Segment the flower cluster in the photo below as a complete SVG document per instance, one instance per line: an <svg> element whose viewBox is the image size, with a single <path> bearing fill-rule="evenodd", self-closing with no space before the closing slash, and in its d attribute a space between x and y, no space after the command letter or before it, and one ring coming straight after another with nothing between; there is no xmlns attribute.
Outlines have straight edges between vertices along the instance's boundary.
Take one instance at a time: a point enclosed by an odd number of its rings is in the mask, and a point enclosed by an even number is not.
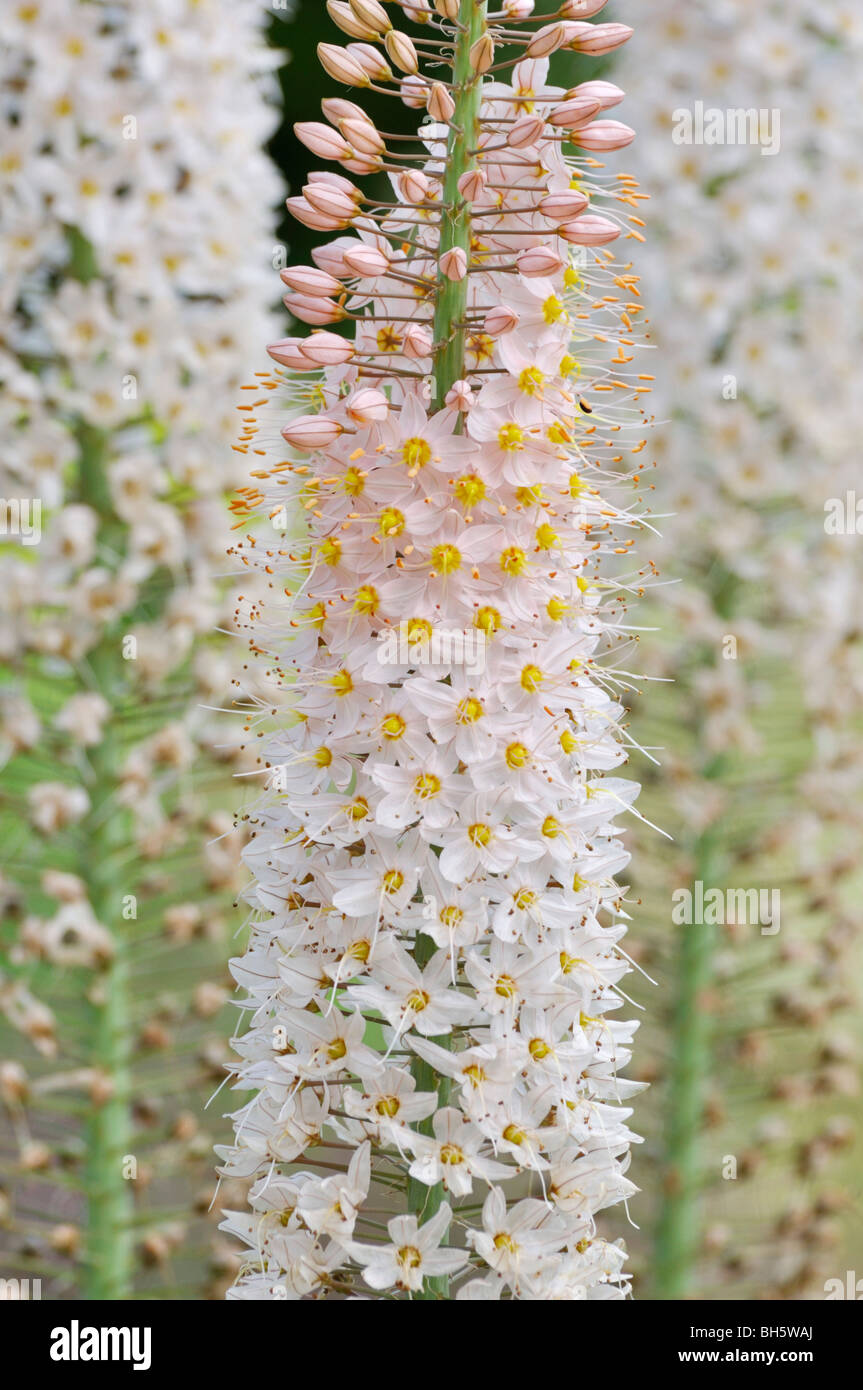
<svg viewBox="0 0 863 1390"><path fill-rule="evenodd" d="M644 865L638 889L657 894L656 968L664 974L681 960L681 941L668 935L668 885L705 877L705 845L724 883L770 886L783 892L782 930L771 938L742 923L726 924L701 983L684 981L716 1039L695 1120L703 1135L697 1187L708 1184L710 1221L688 1261L689 1287L763 1296L823 1296L823 1252L836 1237L834 1215L843 1200L824 1170L851 1139L848 1096L859 1090L858 1047L841 1015L851 1002L849 956L859 942L861 921L854 882L863 782L859 743L863 666L854 595L862 581L859 538L845 522L849 492L854 506L863 404L854 380L863 334L853 292L861 277L860 108L853 100L863 36L859 12L837 0L813 10L797 0L759 4L661 1L651 8L654 62L649 75L624 52L617 70L648 139L638 142L633 162L658 202L657 229L642 262L646 291L660 326L659 418L670 422L659 440L664 462L655 505L667 514L662 569L683 582L666 589L673 622L660 615L661 638L644 643L647 670L675 679L648 709L639 737L671 748L658 812L679 846ZM672 1070L685 1051L677 1037L657 1043ZM738 1154L740 1182L723 1182L722 1157ZM644 1119L669 1134L668 1111L652 1120L657 1091ZM680 1182L666 1186L672 1203L691 1199ZM831 499L839 500L842 525L831 528Z"/></svg>
<svg viewBox="0 0 863 1390"><path fill-rule="evenodd" d="M0 72L0 228L4 330L0 354L4 448L0 474L0 653L9 671L0 691L0 746L5 798L0 817L8 877L1 880L8 964L0 978L0 1009L43 1055L21 1071L19 1039L3 1037L12 1059L3 1085L23 1169L46 1183L42 1219L15 1218L15 1235L49 1267L52 1249L73 1256L85 1235L53 1242L52 1219L71 1208L46 1193L68 1137L40 1117L43 1095L93 1113L87 1185L91 1216L129 1186L115 1156L128 1148L129 1082L119 1075L133 1054L151 1059L149 1080L137 1076L138 1115L164 1132L166 1084L158 1057L190 1014L207 1020L225 994L202 976L220 959L218 911L237 871L239 842L224 811L225 774L212 754L214 720L201 706L220 703L230 682L230 662L213 629L230 623L232 602L216 577L224 567L224 495L241 476L242 461L231 453L239 372L271 325L272 214L281 183L261 148L274 126L269 56L259 33L264 16L254 0L30 0L7 7ZM109 1258L91 1250L83 1277L92 1296L119 1296ZM190 1041L175 1080L189 1090L200 1077L200 1061ZM136 1008L128 1002L129 972L135 977Z"/></svg>
<svg viewBox="0 0 863 1390"><path fill-rule="evenodd" d="M268 514L281 528L293 497L309 517L305 537L248 535L235 548L241 564L268 574L275 598L250 613L253 649L267 661L270 710L249 704L269 789L250 814L251 943L233 968L251 1024L237 1040L236 1088L256 1093L235 1115L236 1144L221 1151L223 1173L252 1179L251 1211L231 1213L225 1227L251 1248L233 1297L405 1296L535 1300L622 1297L628 1288L623 1249L599 1236L595 1214L631 1194L626 1100L638 1086L621 1078L636 1024L616 1019L627 969L619 816L632 811L638 785L622 777L627 599L643 582L629 557L641 516L639 455L645 444L637 278L606 246L625 232L640 239L635 181L606 176L596 154L627 146L634 132L607 114L624 96L612 83L591 80L569 90L548 84L548 56L556 50L608 51L630 36L624 25L581 22L602 4L568 1L555 21L531 23L531 0L515 0L495 22L479 0L403 4L417 38L396 30L376 0L327 7L354 43L320 46L326 71L349 86L389 89L427 116L403 154L391 148L356 102L325 97L322 122L297 127L306 145L347 172L316 172L288 206L306 225L340 234L314 252L314 265L285 268L286 305L315 331L271 345L281 443L271 413L250 418L246 438L262 461L235 506L240 519ZM350 176L385 170L393 198L365 196Z"/></svg>

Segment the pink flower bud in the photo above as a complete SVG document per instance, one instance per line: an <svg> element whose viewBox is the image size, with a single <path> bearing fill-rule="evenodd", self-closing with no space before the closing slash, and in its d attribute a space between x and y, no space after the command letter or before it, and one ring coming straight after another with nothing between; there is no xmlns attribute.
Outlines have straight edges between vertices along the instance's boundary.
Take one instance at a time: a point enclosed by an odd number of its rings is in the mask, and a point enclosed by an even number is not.
<svg viewBox="0 0 863 1390"><path fill-rule="evenodd" d="M343 293L345 288L342 282L324 270L308 266L298 266L281 269L280 277L285 284L298 293L307 295L332 296Z"/></svg>
<svg viewBox="0 0 863 1390"><path fill-rule="evenodd" d="M469 202L476 201L482 194L487 183L487 174L481 168L476 168L462 174L458 181L458 189L462 196Z"/></svg>
<svg viewBox="0 0 863 1390"><path fill-rule="evenodd" d="M318 57L327 74L345 85L365 87L369 85L369 77L362 66L346 50L335 45L320 43L317 47Z"/></svg>
<svg viewBox="0 0 863 1390"><path fill-rule="evenodd" d="M459 8L459 0L434 0L434 7L437 13L442 17L452 21L458 18Z"/></svg>
<svg viewBox="0 0 863 1390"><path fill-rule="evenodd" d="M520 21L525 19L533 14L535 6L534 0L504 0L503 11L509 18Z"/></svg>
<svg viewBox="0 0 863 1390"><path fill-rule="evenodd" d="M510 147L520 149L535 143L542 136L545 126L542 118L534 115L525 114L515 120L508 133L507 142Z"/></svg>
<svg viewBox="0 0 863 1390"><path fill-rule="evenodd" d="M455 103L446 88L440 83L433 83L428 98L427 107L429 112L435 120L446 123L450 121L455 111Z"/></svg>
<svg viewBox="0 0 863 1390"><path fill-rule="evenodd" d="M331 299L324 296L313 296L294 293L287 293L282 300L294 318L313 325L322 325L342 321L346 316L345 310Z"/></svg>
<svg viewBox="0 0 863 1390"><path fill-rule="evenodd" d="M543 216L556 223L569 221L579 216L590 205L587 195L576 190L565 190L560 192L546 195L540 202L538 206Z"/></svg>
<svg viewBox="0 0 863 1390"><path fill-rule="evenodd" d="M378 249L358 242L356 246L345 250L343 256L344 261L349 270L364 278L372 278L385 274L389 268L389 259Z"/></svg>
<svg viewBox="0 0 863 1390"><path fill-rule="evenodd" d="M315 155L325 159L338 160L351 155L351 148L343 137L335 130L321 122L296 122L293 127L295 135Z"/></svg>
<svg viewBox="0 0 863 1390"><path fill-rule="evenodd" d="M405 356L416 359L430 356L433 341L431 332L427 327L412 324L407 329L404 335L402 349Z"/></svg>
<svg viewBox="0 0 863 1390"><path fill-rule="evenodd" d="M410 108L418 110L427 107L429 95L429 85L420 75L407 75L400 84L399 94L403 103Z"/></svg>
<svg viewBox="0 0 863 1390"><path fill-rule="evenodd" d="M567 29L563 23L557 21L539 29L527 45L525 51L527 57L532 59L546 57L561 48L567 40Z"/></svg>
<svg viewBox="0 0 863 1390"><path fill-rule="evenodd" d="M325 118L337 127L343 119L353 119L362 120L371 123L364 110L358 105L344 98L336 97L328 97L321 100L321 108Z"/></svg>
<svg viewBox="0 0 863 1390"><path fill-rule="evenodd" d="M354 13L360 21L379 34L385 34L392 26L387 14L378 0L350 0L350 6Z"/></svg>
<svg viewBox="0 0 863 1390"><path fill-rule="evenodd" d="M430 184L427 176L419 171L409 170L398 176L397 182L400 195L405 201L414 204L422 203L428 200L430 189Z"/></svg>
<svg viewBox="0 0 863 1390"><path fill-rule="evenodd" d="M442 274L451 281L460 281L466 277L468 266L468 259L465 250L459 246L450 249L441 256L439 262L439 267Z"/></svg>
<svg viewBox="0 0 863 1390"><path fill-rule="evenodd" d="M357 212L357 202L341 190L325 184L311 183L303 188L303 197L312 208L328 217L337 218L342 226L348 226Z"/></svg>
<svg viewBox="0 0 863 1390"><path fill-rule="evenodd" d="M603 8L609 0L565 0L558 13L560 18L566 20L582 20L590 18Z"/></svg>
<svg viewBox="0 0 863 1390"><path fill-rule="evenodd" d="M293 338L287 338L267 346L267 352L275 361L295 371L304 372L315 370L317 364L308 359L303 351L304 340Z"/></svg>
<svg viewBox="0 0 863 1390"><path fill-rule="evenodd" d="M299 450L307 452L332 446L344 431L343 427L335 421L321 415L308 415L299 417L283 428L281 434L288 444Z"/></svg>
<svg viewBox="0 0 863 1390"><path fill-rule="evenodd" d="M463 413L469 411L475 403L476 398L468 382L463 379L455 381L445 397L445 404Z"/></svg>
<svg viewBox="0 0 863 1390"><path fill-rule="evenodd" d="M343 0L326 0L326 8L330 17L340 30L357 39L366 39L373 40L379 37L377 31L360 20L350 5Z"/></svg>
<svg viewBox="0 0 863 1390"><path fill-rule="evenodd" d="M417 74L419 66L416 50L410 39L405 35L391 28L386 34L384 46L388 55L397 68L408 74Z"/></svg>
<svg viewBox="0 0 863 1390"><path fill-rule="evenodd" d="M349 274L349 268L345 262L344 255L345 250L357 244L354 238L342 237L332 242L322 244L313 248L311 254L316 266L334 276L340 278Z"/></svg>
<svg viewBox="0 0 863 1390"><path fill-rule="evenodd" d="M371 122L358 120L354 118L345 118L340 121L340 129L353 151L362 154L376 156L382 155L385 151L385 143L376 128Z"/></svg>
<svg viewBox="0 0 863 1390"><path fill-rule="evenodd" d="M602 152L612 151L629 145L635 137L635 131L623 123L612 120L600 120L573 132L573 142L582 148Z"/></svg>
<svg viewBox="0 0 863 1390"><path fill-rule="evenodd" d="M593 214L585 214L574 221L558 228L558 234L568 243L587 246L605 245L621 235L621 228L611 221Z"/></svg>
<svg viewBox="0 0 863 1390"><path fill-rule="evenodd" d="M518 269L521 274L528 277L543 277L555 274L563 267L563 262L560 256L548 246L535 246L520 252L515 258Z"/></svg>
<svg viewBox="0 0 863 1390"><path fill-rule="evenodd" d="M592 80L580 84L566 92L566 100L583 97L599 99L601 110L606 110L620 103L625 95L624 91L612 83L602 80Z"/></svg>
<svg viewBox="0 0 863 1390"><path fill-rule="evenodd" d="M377 49L367 43L352 43L347 46L346 52L356 63L369 79L376 82L388 82L394 80L394 75L391 69Z"/></svg>
<svg viewBox="0 0 863 1390"><path fill-rule="evenodd" d="M349 225L350 219L346 221L332 216L325 215L310 205L304 197L291 197L286 200L286 206L289 212L302 224L316 230L337 230L342 229Z"/></svg>
<svg viewBox="0 0 863 1390"><path fill-rule="evenodd" d="M474 73L485 74L492 65L494 60L494 43L490 33L486 32L472 45L469 55L470 68Z"/></svg>
<svg viewBox="0 0 863 1390"><path fill-rule="evenodd" d="M342 336L324 331L320 331L309 336L303 343L303 353L307 359L319 366L333 366L345 364L355 355L355 345Z"/></svg>
<svg viewBox="0 0 863 1390"><path fill-rule="evenodd" d="M484 321L484 331L494 338L507 334L515 328L519 321L519 315L507 305L499 305L491 308L486 315Z"/></svg>
<svg viewBox="0 0 863 1390"><path fill-rule="evenodd" d="M580 125L593 118L601 109L601 103L598 98L578 97L564 102L550 112L547 118L552 126L570 129Z"/></svg>
<svg viewBox="0 0 863 1390"><path fill-rule="evenodd" d="M570 27L581 32L572 35L565 45L571 50L597 56L608 53L619 47L631 37L633 31L631 27L617 23L606 23L602 24L575 24Z"/></svg>
<svg viewBox="0 0 863 1390"><path fill-rule="evenodd" d="M360 424L366 424L385 421L389 411L389 403L384 393L373 388L362 388L352 394L346 402L346 410L351 419Z"/></svg>

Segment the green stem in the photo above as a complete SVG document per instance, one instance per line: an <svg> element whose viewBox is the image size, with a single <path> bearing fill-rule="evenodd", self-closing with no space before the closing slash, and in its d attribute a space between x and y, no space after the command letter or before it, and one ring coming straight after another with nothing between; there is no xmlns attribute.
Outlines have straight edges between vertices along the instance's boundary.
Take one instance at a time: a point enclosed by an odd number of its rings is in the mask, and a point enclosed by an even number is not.
<svg viewBox="0 0 863 1390"><path fill-rule="evenodd" d="M471 224L470 205L457 189L460 177L476 165L476 157L468 152L478 146L482 77L471 65L470 50L486 29L487 0L461 0L453 66L453 95L455 107L447 144L447 161L443 192L443 216L438 255L458 247L470 255ZM433 410L440 410L453 383L464 375L464 330L458 326L465 318L469 280L452 281L439 273L434 325ZM409 1178L407 1198L409 1210L425 1222L437 1212L445 1198L442 1183L430 1186ZM419 1091L437 1091L440 1106L447 1105L452 1084L421 1059L415 1058L410 1067ZM442 1276L427 1279L419 1298L428 1300L448 1297L449 1277ZM421 970L435 952L435 944L427 935L418 934L413 956ZM421 1133L433 1134L432 1120L428 1119L419 1124ZM451 1038L444 1036L431 1040L443 1047L451 1046Z"/></svg>
<svg viewBox="0 0 863 1390"><path fill-rule="evenodd" d="M112 933L114 953L110 962L94 980L88 999L89 1043L93 1067L104 1077L109 1092L106 1100L93 1102L87 1125L85 1183L88 1205L87 1237L84 1270L84 1297L94 1300L123 1300L131 1294L133 1197L131 1183L123 1174L123 1158L129 1154L132 1137L130 1110L131 1005L126 944L120 929L123 886L117 879L117 851L127 840L125 816L116 810L106 814L106 808L116 790L120 753L115 708L124 665L115 639L107 637L88 655L91 688L100 692L112 707L101 741L91 752L90 810L81 825L84 846L81 869L96 919ZM105 441L100 432L84 426L80 432L79 497L99 512L103 531L110 529L113 518L104 467Z"/></svg>
<svg viewBox="0 0 863 1390"><path fill-rule="evenodd" d="M669 1081L668 1118L663 1169L663 1191L656 1236L655 1297L666 1300L681 1299L688 1290L698 1252L700 1229L700 1134L702 1130L706 1082L710 1072L712 1037L711 1017L705 997L711 983L715 942L715 927L706 923L694 923L681 927L677 990L670 1042L672 1055ZM704 891L717 886L721 873L720 834L715 824L696 839L694 858L694 876L704 884Z"/></svg>
<svg viewBox="0 0 863 1390"><path fill-rule="evenodd" d="M439 250L440 255L458 247L470 255L471 225L470 205L459 192L458 183L463 174L476 166L476 157L468 152L478 147L482 76L471 67L470 50L486 30L487 0L461 0L459 12L453 71L453 96L455 104L447 146L447 160L443 191L443 214ZM434 323L434 409L441 409L449 389L464 373L464 329L457 326L464 318L467 305L469 276L454 282L439 274L438 291Z"/></svg>

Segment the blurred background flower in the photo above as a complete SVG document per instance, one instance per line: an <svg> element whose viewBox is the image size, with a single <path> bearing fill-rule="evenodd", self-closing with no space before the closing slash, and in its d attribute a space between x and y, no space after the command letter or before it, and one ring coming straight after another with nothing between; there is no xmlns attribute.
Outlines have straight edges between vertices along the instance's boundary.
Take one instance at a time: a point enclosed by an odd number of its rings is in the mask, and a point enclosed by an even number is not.
<svg viewBox="0 0 863 1390"><path fill-rule="evenodd" d="M275 124L273 68L280 59L262 41L266 12L253 0L154 0L148 5L35 0L7 8L0 61L2 297L3 452L0 485L5 510L0 565L3 677L0 693L4 926L0 1006L6 1019L0 1085L6 1120L2 1149L4 1271L42 1279L44 1296L120 1297L146 1286L167 1297L202 1291L213 1270L195 1222L212 1198L203 1103L222 1075L228 916L241 843L230 813L239 754L212 709L229 701L233 659L226 638L236 600L223 578L230 529L225 495L245 477L245 459L232 451L241 386L272 329L274 207L282 187L263 147Z"/></svg>

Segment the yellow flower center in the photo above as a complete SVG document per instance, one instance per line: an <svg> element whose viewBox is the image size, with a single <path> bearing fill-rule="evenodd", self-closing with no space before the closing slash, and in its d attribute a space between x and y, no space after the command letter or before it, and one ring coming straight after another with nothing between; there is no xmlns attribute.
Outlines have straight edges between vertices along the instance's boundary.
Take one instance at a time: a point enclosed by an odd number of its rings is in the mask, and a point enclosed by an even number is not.
<svg viewBox="0 0 863 1390"><path fill-rule="evenodd" d="M401 737L405 730L406 724L400 715L396 713L391 713L384 718L381 725L381 729L384 737L391 740L395 740Z"/></svg>
<svg viewBox="0 0 863 1390"><path fill-rule="evenodd" d="M532 366L522 370L518 378L518 385L521 392L531 396L541 394L544 381L544 375L537 367Z"/></svg>
<svg viewBox="0 0 863 1390"><path fill-rule="evenodd" d="M514 451L519 449L523 446L524 432L516 423L512 422L502 426L498 432L498 439L499 447L505 451Z"/></svg>
<svg viewBox="0 0 863 1390"><path fill-rule="evenodd" d="M516 742L507 747L505 755L505 760L508 766L512 769L522 768L529 762L530 754L526 746L520 742Z"/></svg>
<svg viewBox="0 0 863 1390"><path fill-rule="evenodd" d="M431 444L422 437L412 437L405 440L402 445L401 454L402 461L412 473L428 465L432 455Z"/></svg>
<svg viewBox="0 0 863 1390"><path fill-rule="evenodd" d="M414 794L420 799L427 799L439 793L441 789L441 784L440 780L436 775L428 773L424 773L417 777L414 786Z"/></svg>
<svg viewBox="0 0 863 1390"><path fill-rule="evenodd" d="M358 590L354 602L354 609L359 612L368 614L372 614L376 612L379 601L379 596L375 588L370 585L363 585Z"/></svg>
<svg viewBox="0 0 863 1390"><path fill-rule="evenodd" d="M375 1108L377 1113L388 1118L394 1118L397 1114L400 1108L400 1103L397 1097L393 1096L388 1096L380 1099L376 1104Z"/></svg>
<svg viewBox="0 0 863 1390"><path fill-rule="evenodd" d="M419 990L414 990L408 997L406 1001L409 1008L415 1012L421 1012L426 1009L430 1001L430 997L425 991Z"/></svg>
<svg viewBox="0 0 863 1390"><path fill-rule="evenodd" d="M461 555L458 549L450 544L442 544L434 547L431 553L431 562L434 569L439 573L445 575L456 572L461 567Z"/></svg>
<svg viewBox="0 0 863 1390"><path fill-rule="evenodd" d="M484 606L477 611L474 621L474 626L485 632L487 636L491 636L500 628L502 621L500 613L492 607Z"/></svg>
<svg viewBox="0 0 863 1390"><path fill-rule="evenodd" d="M502 571L511 576L517 576L523 572L527 564L525 552L519 547L514 546L508 548L501 553L500 564Z"/></svg>
<svg viewBox="0 0 863 1390"><path fill-rule="evenodd" d="M486 487L484 481L475 475L465 475L456 482L455 491L459 500L466 509L471 509L486 496Z"/></svg>
<svg viewBox="0 0 863 1390"><path fill-rule="evenodd" d="M330 538L326 538L321 544L319 551L320 558L328 565L333 566L337 564L341 555L341 544L338 539Z"/></svg>
<svg viewBox="0 0 863 1390"><path fill-rule="evenodd" d="M467 725L475 722L483 716L484 711L481 702L474 697L465 697L457 707L456 718L458 725Z"/></svg>
<svg viewBox="0 0 863 1390"><path fill-rule="evenodd" d="M383 536L390 537L400 535L405 527L405 517L399 509L392 507L386 507L380 512L379 521L380 532Z"/></svg>
<svg viewBox="0 0 863 1390"><path fill-rule="evenodd" d="M353 688L353 683L351 675L346 669L343 668L329 678L329 682L332 686L339 697L343 697L352 692Z"/></svg>
<svg viewBox="0 0 863 1390"><path fill-rule="evenodd" d="M396 893L404 886L404 875L399 869L393 869L386 872L383 877L383 884L386 894L392 894Z"/></svg>
<svg viewBox="0 0 863 1390"><path fill-rule="evenodd" d="M483 823L474 823L468 827L468 837L472 845L476 847L487 847L492 837L491 827Z"/></svg>
<svg viewBox="0 0 863 1390"><path fill-rule="evenodd" d="M535 693L539 689L545 678L543 671L536 664L528 664L523 669L521 674L520 683L523 689L530 693Z"/></svg>

